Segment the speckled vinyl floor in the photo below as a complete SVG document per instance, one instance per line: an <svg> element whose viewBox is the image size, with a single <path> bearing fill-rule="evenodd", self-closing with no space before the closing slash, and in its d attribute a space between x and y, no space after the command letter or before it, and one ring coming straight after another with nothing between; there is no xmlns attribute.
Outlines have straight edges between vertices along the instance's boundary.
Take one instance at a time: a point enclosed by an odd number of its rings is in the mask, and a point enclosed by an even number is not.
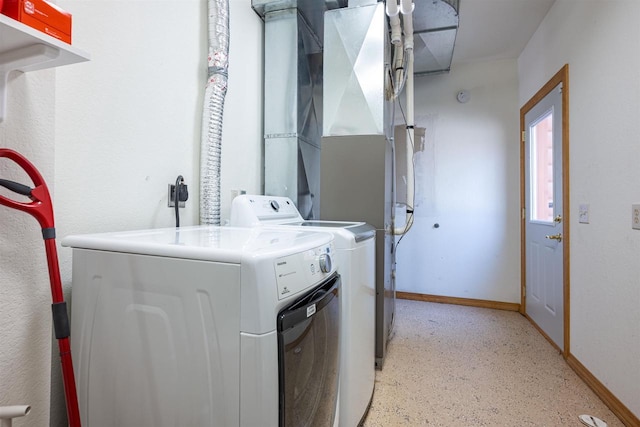
<svg viewBox="0 0 640 427"><path fill-rule="evenodd" d="M611 427L625 427L564 361L562 357L523 316L514 312L404 300L398 300L394 333L382 371L377 371L374 396L369 413L364 423L364 427L416 426L420 425L453 427L498 426L583 426L577 417L584 413L603 419Z"/></svg>

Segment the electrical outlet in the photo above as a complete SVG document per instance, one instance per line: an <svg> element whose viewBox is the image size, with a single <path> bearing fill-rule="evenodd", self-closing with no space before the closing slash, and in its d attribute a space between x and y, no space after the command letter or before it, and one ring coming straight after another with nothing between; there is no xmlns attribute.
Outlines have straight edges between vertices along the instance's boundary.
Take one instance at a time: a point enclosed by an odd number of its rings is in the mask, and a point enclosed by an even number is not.
<svg viewBox="0 0 640 427"><path fill-rule="evenodd" d="M632 229L635 229L640 230L640 204L633 204L632 207Z"/></svg>
<svg viewBox="0 0 640 427"><path fill-rule="evenodd" d="M169 184L168 187L168 207L170 208L174 208L175 206L175 185L173 184ZM186 204L186 199L184 195L183 196L179 198L181 199L178 203L178 207L181 208L185 208ZM186 191L186 185L182 185L183 191ZM188 197L188 193L186 193L186 197Z"/></svg>

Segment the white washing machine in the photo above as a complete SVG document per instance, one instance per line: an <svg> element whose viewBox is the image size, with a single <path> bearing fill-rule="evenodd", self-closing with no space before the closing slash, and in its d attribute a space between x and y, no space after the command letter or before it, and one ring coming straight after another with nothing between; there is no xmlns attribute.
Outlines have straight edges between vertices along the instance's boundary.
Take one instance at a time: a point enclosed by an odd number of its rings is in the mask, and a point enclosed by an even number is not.
<svg viewBox="0 0 640 427"><path fill-rule="evenodd" d="M341 279L332 260L335 252L332 235L328 233L201 226L66 237L61 244L73 247L73 271L71 339L82 423L88 426L150 427L179 426L324 426L337 424Z"/></svg>
<svg viewBox="0 0 640 427"><path fill-rule="evenodd" d="M257 227L282 230L288 229L322 231L332 233L334 237L335 255L342 280L341 320L339 421L341 427L354 427L360 424L366 415L374 392L375 370L375 228L363 222L310 221L304 220L292 201L286 197L251 195L240 195L232 201L230 226Z"/></svg>

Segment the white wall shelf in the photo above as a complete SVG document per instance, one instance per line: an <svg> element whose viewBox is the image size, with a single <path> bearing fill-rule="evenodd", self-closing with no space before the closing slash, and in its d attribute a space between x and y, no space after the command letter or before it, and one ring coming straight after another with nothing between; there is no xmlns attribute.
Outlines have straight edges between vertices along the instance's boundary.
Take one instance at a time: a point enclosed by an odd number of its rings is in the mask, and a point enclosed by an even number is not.
<svg viewBox="0 0 640 427"><path fill-rule="evenodd" d="M0 123L4 119L6 112L7 83L9 73L14 70L25 72L39 70L87 61L90 59L90 55L83 51L6 16L0 14Z"/></svg>

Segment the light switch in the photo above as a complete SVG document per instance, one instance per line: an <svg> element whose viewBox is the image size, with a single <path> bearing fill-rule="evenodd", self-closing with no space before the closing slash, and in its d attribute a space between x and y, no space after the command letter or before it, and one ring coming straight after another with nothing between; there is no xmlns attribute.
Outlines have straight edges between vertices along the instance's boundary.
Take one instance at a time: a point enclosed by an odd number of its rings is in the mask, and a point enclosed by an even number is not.
<svg viewBox="0 0 640 427"><path fill-rule="evenodd" d="M580 204L578 213L579 215L579 223L589 224L589 204Z"/></svg>
<svg viewBox="0 0 640 427"><path fill-rule="evenodd" d="M632 207L632 228L635 229L640 230L640 204L633 204Z"/></svg>

